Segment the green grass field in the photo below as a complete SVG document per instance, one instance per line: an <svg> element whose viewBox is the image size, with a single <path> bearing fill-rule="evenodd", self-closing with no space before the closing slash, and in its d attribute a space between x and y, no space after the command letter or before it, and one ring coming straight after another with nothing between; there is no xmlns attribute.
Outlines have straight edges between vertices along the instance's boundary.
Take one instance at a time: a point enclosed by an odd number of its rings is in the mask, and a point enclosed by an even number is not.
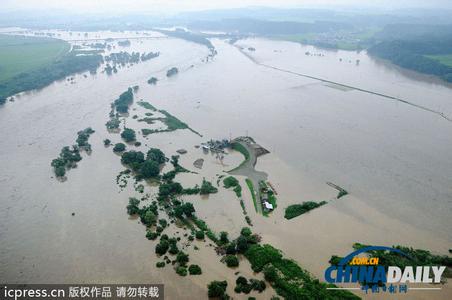
<svg viewBox="0 0 452 300"><path fill-rule="evenodd" d="M66 42L61 40L39 37L28 37L20 36L0 35L0 82L7 80L21 73L28 72L37 69L50 63L70 50L70 45Z"/></svg>
<svg viewBox="0 0 452 300"><path fill-rule="evenodd" d="M426 55L426 57L433 59L439 62L444 65L452 67L452 54L447 54L449 55Z"/></svg>

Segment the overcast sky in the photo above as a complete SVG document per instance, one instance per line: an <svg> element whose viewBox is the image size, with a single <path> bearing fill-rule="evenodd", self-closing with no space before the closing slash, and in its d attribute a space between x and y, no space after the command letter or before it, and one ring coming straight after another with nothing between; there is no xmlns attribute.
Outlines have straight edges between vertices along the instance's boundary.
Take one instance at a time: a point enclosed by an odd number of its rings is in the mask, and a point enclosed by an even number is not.
<svg viewBox="0 0 452 300"><path fill-rule="evenodd" d="M149 12L162 12L173 13L181 11L193 10L216 9L233 8L251 6L295 7L312 6L323 6L326 8L333 6L357 6L376 7L390 9L395 9L407 7L452 8L452 0L0 0L0 6L2 10L11 9L59 9L68 10L73 12L86 13L110 12L114 11L123 13L130 12L144 11Z"/></svg>

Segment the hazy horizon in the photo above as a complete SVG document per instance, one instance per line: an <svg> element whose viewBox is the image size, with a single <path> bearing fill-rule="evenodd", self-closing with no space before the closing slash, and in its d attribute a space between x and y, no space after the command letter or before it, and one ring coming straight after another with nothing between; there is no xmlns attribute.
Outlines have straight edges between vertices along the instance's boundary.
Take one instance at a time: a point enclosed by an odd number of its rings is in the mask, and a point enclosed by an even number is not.
<svg viewBox="0 0 452 300"><path fill-rule="evenodd" d="M444 0L435 0L427 2L419 0L402 0L398 1L384 0L367 1L351 0L284 0L279 1L273 0L240 0L218 1L196 0L191 1L171 0L116 0L100 1L80 0L76 1L64 0L23 0L19 1L9 0L3 0L2 7L2 11L21 10L60 10L75 13L106 13L117 12L123 14L140 12L149 13L153 12L171 14L188 11L196 11L218 9L227 9L257 7L280 8L310 8L333 9L341 8L358 9L375 9L388 11L393 10L422 8L431 9L452 9L452 1Z"/></svg>

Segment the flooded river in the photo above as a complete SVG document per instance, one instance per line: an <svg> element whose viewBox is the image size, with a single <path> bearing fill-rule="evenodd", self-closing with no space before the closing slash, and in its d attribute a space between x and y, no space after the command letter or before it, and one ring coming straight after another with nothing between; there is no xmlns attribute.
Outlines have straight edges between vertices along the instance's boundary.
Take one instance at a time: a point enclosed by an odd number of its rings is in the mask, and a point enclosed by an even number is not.
<svg viewBox="0 0 452 300"><path fill-rule="evenodd" d="M242 157L237 153L228 154L221 166L216 158L193 146L209 139L249 135L272 153L259 158L256 168L266 172L278 192L278 208L268 219L256 214L243 178L245 206L254 224L253 230L263 236L263 241L273 244L321 279L331 254L346 255L354 242L389 246L399 244L428 249L445 255L452 244L452 122L430 111L396 100L341 86L346 85L398 98L452 117L452 87L432 79L408 72L369 57L365 52L329 51L293 43L260 39L239 40L235 46L218 39L211 40L219 54L207 63L208 48L177 38L131 38L131 47L117 47L111 51L161 51L158 58L120 69L117 74L76 75L74 84L64 80L37 91L26 93L0 108L0 207L0 281L12 283L125 283L165 283L168 299L206 298L206 282L228 278L232 295L234 273L220 262L212 247L202 244L198 252L189 250L191 260L203 267L204 275L181 278L170 268L156 269L155 242L145 239L145 229L137 220L129 219L125 210L129 197L135 193L131 183L122 193L115 182L117 174L124 169L117 155L103 145L104 138L119 142L121 137L107 133L105 126L112 101L130 86L140 85L136 97L168 111L202 134L202 138L187 130L140 136L142 152L149 147L161 148L168 157L182 147L189 151L179 159L182 166L194 170L193 161L202 157L205 161L199 175L181 174L176 178L185 186L196 184L203 177L214 181L216 175L240 163ZM194 204L198 214L216 231L226 230L234 237L246 225L239 203L232 191L221 189L219 193L205 198L191 196L185 198ZM73 145L78 131L90 126L97 131L90 138L93 150L91 155L83 154L83 161L67 173L68 181L61 183L55 179L50 164L64 145ZM289 221L282 217L288 204L331 199L329 204ZM350 195L334 201L337 191L325 183L332 182L346 189ZM239 270L249 277L256 277L244 260ZM178 75L166 79L166 71L175 65L180 71ZM446 297L452 293L448 284L435 296ZM128 118L128 126L139 130L145 126ZM99 32L89 36L117 37L118 33ZM146 81L154 75L160 79L156 86L147 85ZM142 33L121 33L121 37L145 37ZM303 74L342 84L337 85L293 73ZM409 295L425 299L425 294L414 293ZM269 289L263 298L270 298L273 292ZM61 38L76 39L63 32ZM155 193L155 187L145 187L148 192Z"/></svg>

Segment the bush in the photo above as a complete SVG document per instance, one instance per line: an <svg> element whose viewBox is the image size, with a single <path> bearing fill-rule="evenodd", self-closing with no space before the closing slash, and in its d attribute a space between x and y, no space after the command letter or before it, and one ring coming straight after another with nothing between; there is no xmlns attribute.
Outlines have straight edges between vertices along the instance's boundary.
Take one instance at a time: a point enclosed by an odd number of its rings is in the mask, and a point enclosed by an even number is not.
<svg viewBox="0 0 452 300"><path fill-rule="evenodd" d="M115 144L115 145L113 149L114 152L120 152L125 151L126 147L126 145L122 143L119 143Z"/></svg>
<svg viewBox="0 0 452 300"><path fill-rule="evenodd" d="M233 176L230 176L226 177L223 181L225 189L226 188L234 187L238 185L239 184L238 180L234 177Z"/></svg>
<svg viewBox="0 0 452 300"><path fill-rule="evenodd" d="M140 203L141 202L137 199L132 197L130 198L129 199L129 204L127 206L127 213L130 215L139 214L140 212L140 210L138 206Z"/></svg>
<svg viewBox="0 0 452 300"><path fill-rule="evenodd" d="M235 267L239 266L239 262L238 258L234 255L227 255L225 258L225 262L228 267Z"/></svg>
<svg viewBox="0 0 452 300"><path fill-rule="evenodd" d="M296 204L288 206L285 211L285 216L283 216L287 219L291 219L296 217L307 212L323 205L327 203L328 202L323 201L319 203L310 201L306 201L308 202L304 202L301 204Z"/></svg>
<svg viewBox="0 0 452 300"><path fill-rule="evenodd" d="M162 240L161 238L159 245L158 243L155 247L155 250L156 254L163 255L168 251L169 246L169 242L166 240Z"/></svg>
<svg viewBox="0 0 452 300"><path fill-rule="evenodd" d="M158 236L159 234L157 232L147 231L146 236L147 239L151 240L155 240Z"/></svg>
<svg viewBox="0 0 452 300"><path fill-rule="evenodd" d="M218 189L213 186L211 182L207 181L204 178L200 189L200 194L203 195L207 194L216 193L218 192Z"/></svg>
<svg viewBox="0 0 452 300"><path fill-rule="evenodd" d="M251 236L252 232L250 228L248 227L243 227L241 230L241 235L246 236L244 237L248 237Z"/></svg>
<svg viewBox="0 0 452 300"><path fill-rule="evenodd" d="M196 239L203 240L205 237L205 235L203 231L197 231L195 235L196 237Z"/></svg>
<svg viewBox="0 0 452 300"><path fill-rule="evenodd" d="M165 262L157 262L156 265L157 268L161 268L165 267Z"/></svg>
<svg viewBox="0 0 452 300"><path fill-rule="evenodd" d="M178 266L176 269L176 273L180 275L181 276L186 276L187 274L187 268L183 266Z"/></svg>
<svg viewBox="0 0 452 300"><path fill-rule="evenodd" d="M202 270L201 269L198 265L193 264L189 266L188 270L191 276L192 275L198 275L202 274Z"/></svg>
<svg viewBox="0 0 452 300"><path fill-rule="evenodd" d="M227 232L223 231L221 232L220 233L220 241L222 244L226 244L229 243L228 234Z"/></svg>
<svg viewBox="0 0 452 300"><path fill-rule="evenodd" d="M227 294L225 294L227 286L227 281L213 281L208 284L208 297L210 298L217 297L222 298Z"/></svg>
<svg viewBox="0 0 452 300"><path fill-rule="evenodd" d="M121 134L121 137L127 142L132 142L136 140L136 135L134 130L129 128L125 128Z"/></svg>
<svg viewBox="0 0 452 300"><path fill-rule="evenodd" d="M158 163L159 164L165 163L166 159L165 155L164 154L160 149L156 148L151 148L147 153L147 160L152 160Z"/></svg>
<svg viewBox="0 0 452 300"><path fill-rule="evenodd" d="M146 160L142 165L140 171L141 176L146 179L149 178L158 176L160 171L160 168L158 163L152 160Z"/></svg>
<svg viewBox="0 0 452 300"><path fill-rule="evenodd" d="M180 265L184 266L189 260L189 255L181 251L177 254L176 260Z"/></svg>
<svg viewBox="0 0 452 300"><path fill-rule="evenodd" d="M105 146L109 146L111 144L111 140L107 139L106 139L103 141Z"/></svg>

